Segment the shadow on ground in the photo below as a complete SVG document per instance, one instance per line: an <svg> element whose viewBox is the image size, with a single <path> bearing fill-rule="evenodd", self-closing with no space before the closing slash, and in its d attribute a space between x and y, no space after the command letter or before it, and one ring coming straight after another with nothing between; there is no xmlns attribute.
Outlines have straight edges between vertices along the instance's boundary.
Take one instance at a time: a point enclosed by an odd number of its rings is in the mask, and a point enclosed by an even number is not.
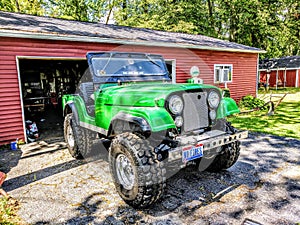
<svg viewBox="0 0 300 225"><path fill-rule="evenodd" d="M22 154L23 153L19 150L0 150L0 171L1 171L7 174L11 169L17 166Z"/></svg>
<svg viewBox="0 0 300 225"><path fill-rule="evenodd" d="M113 225L124 224L158 224L162 225L167 224L184 224L179 221L175 222L170 219L159 219L163 217L168 217L169 214L175 213L179 215L186 216L192 215L195 211L202 207L208 206L213 203L219 202L222 197L242 185L255 188L259 179L255 172L255 168L251 164L240 161L235 165L233 170L225 171L218 173L201 172L195 171L193 167L189 167L181 170L175 175L168 180L166 190L162 198L156 203L147 209L139 210L126 205L118 206L117 204L115 211L100 222L97 218L98 213L105 207L104 202L98 199L101 193L94 193L88 197L76 207L77 216L65 221L64 224L109 224ZM41 221L35 224L52 224L51 222ZM102 158L107 159L107 154L101 153ZM89 159L91 161L99 158L94 156ZM237 216L237 213L233 211L232 216Z"/></svg>
<svg viewBox="0 0 300 225"><path fill-rule="evenodd" d="M188 224L222 224L222 220L240 224L250 215L263 212L269 216L274 224L295 224L292 218L276 217L283 214L284 210L295 201L299 201L300 197L299 172L285 174L285 170L290 172L292 168L299 168L300 157L298 152L292 153L289 148L300 149L300 140L268 136L255 136L258 134L251 134L249 139L243 141L243 150L239 161L231 168L219 173L199 172L190 167L181 170L176 174L168 179L166 191L159 201L147 209L135 209L125 204L114 203L114 208L108 216L99 220L102 211L106 210L107 204L102 197L105 193L95 191L74 207L76 216L63 221L63 224L109 224L113 225L130 224L155 224L159 225ZM14 178L8 181L6 189L11 190L27 184L79 166L100 159L107 161L107 154L105 147L96 145L92 156L83 161L74 160L38 170L33 173ZM42 220L33 224L61 224ZM20 185L13 185L15 183Z"/></svg>

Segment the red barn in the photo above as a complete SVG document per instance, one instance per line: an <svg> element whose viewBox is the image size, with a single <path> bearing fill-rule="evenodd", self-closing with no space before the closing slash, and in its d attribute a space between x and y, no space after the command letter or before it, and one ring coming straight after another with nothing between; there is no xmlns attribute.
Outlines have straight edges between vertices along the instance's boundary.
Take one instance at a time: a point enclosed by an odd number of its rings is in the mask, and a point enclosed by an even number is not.
<svg viewBox="0 0 300 225"><path fill-rule="evenodd" d="M124 51L154 53L164 55L174 82L186 82L190 77L190 68L198 67L200 71L199 77L207 84L211 84L221 87L229 87L232 96L236 101L246 94L256 95L258 54L265 51L251 47L200 35L194 35L120 26L66 20L12 13L0 12L0 145L20 138L24 139L26 135L25 128L25 120L29 119L37 121L42 133L46 134L48 129L54 130L62 127L61 120L56 120L54 124L50 124L54 117L60 115L60 99L63 94L73 92L81 76L88 67L84 57L88 51ZM35 114L37 118L30 118Z"/></svg>
<svg viewBox="0 0 300 225"><path fill-rule="evenodd" d="M259 73L260 83L263 84L269 83L267 84L271 87L300 87L300 56L286 56L288 57L284 57L276 59L266 59L262 60L259 64Z"/></svg>

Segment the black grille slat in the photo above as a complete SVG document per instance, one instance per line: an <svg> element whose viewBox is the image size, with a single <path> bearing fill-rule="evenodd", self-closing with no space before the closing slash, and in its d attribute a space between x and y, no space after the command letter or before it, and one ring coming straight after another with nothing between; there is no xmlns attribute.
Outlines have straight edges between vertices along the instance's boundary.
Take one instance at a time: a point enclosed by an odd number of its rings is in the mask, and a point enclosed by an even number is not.
<svg viewBox="0 0 300 225"><path fill-rule="evenodd" d="M206 102L207 97L207 93L205 92L198 92L194 93L184 93L183 95L184 105L183 116L184 120L183 131L187 132L210 126L209 125L208 112L207 100Z"/></svg>

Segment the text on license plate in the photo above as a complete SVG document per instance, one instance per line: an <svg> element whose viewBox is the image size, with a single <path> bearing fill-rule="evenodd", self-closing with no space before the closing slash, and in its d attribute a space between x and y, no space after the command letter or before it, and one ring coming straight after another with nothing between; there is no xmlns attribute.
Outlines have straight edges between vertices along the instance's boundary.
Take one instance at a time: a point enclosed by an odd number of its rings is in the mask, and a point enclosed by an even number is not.
<svg viewBox="0 0 300 225"><path fill-rule="evenodd" d="M184 147L182 150L182 161L185 162L193 160L199 158L203 156L203 144L197 144L196 146L192 146Z"/></svg>

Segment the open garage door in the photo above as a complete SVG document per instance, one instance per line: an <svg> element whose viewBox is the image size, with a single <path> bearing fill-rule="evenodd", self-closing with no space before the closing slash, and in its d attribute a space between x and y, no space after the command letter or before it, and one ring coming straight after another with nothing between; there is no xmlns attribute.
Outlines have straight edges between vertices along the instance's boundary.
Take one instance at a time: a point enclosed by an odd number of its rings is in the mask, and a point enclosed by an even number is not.
<svg viewBox="0 0 300 225"><path fill-rule="evenodd" d="M39 140L45 140L61 138L63 137L63 117L61 99L64 94L69 94L74 93L82 76L88 68L88 65L85 58L68 59L62 58L19 58L19 71L21 82L23 100L24 123L27 124L27 129L30 122L36 124L38 129ZM30 141L35 138L27 132L27 141Z"/></svg>

